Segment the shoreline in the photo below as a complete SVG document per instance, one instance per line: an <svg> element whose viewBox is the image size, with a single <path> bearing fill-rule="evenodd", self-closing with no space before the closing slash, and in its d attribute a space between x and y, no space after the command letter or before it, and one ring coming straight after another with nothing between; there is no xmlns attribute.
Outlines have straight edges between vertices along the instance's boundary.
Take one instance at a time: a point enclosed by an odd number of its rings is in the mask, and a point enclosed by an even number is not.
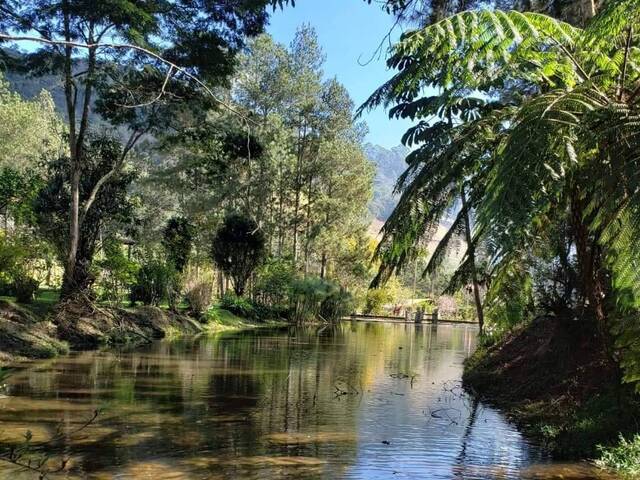
<svg viewBox="0 0 640 480"><path fill-rule="evenodd" d="M577 322L568 322L554 318L539 318L527 325L517 329L492 346L479 346L475 353L466 360L462 378L464 388L488 404L499 409L526 435L538 442L557 460L577 459L593 462L602 457L603 451L619 443L621 435L628 437L637 434L635 416L640 409L640 403L632 387L621 382L616 370L599 350L593 347L593 330L582 322L582 330L576 330Z"/></svg>
<svg viewBox="0 0 640 480"><path fill-rule="evenodd" d="M62 305L41 317L28 308L3 298L0 302L0 369L10 368L12 364L23 361L54 358L74 352L124 346L134 348L160 340L176 338L183 336L214 335L219 333L264 328L284 327L289 323L270 320L256 322L238 316L226 310L216 307L212 316L208 321L202 322L181 312L173 312L157 307L144 306L129 308L116 308L73 303Z"/></svg>

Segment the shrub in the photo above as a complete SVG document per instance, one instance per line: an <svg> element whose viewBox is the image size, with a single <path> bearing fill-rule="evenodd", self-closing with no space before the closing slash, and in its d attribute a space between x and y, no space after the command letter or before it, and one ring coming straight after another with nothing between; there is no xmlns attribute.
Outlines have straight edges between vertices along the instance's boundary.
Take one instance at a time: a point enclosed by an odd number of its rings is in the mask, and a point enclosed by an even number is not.
<svg viewBox="0 0 640 480"><path fill-rule="evenodd" d="M212 243L211 255L213 260L220 269L232 279L235 292L237 296L243 295L247 282L251 275L263 260L266 253L266 241L263 233L254 220L238 214L231 214L225 218L223 225L218 229Z"/></svg>
<svg viewBox="0 0 640 480"><path fill-rule="evenodd" d="M257 304L274 310L283 312L287 310L289 303L291 293L292 285L295 279L295 270L293 264L289 261L277 259L266 262L257 272L257 280L253 291Z"/></svg>
<svg viewBox="0 0 640 480"><path fill-rule="evenodd" d="M119 242L115 240L109 240L105 242L103 249L105 258L95 263L97 264L99 276L99 285L101 288L101 299L115 303L120 303L127 286L135 282L138 268L137 264L126 257Z"/></svg>
<svg viewBox="0 0 640 480"><path fill-rule="evenodd" d="M132 305L140 301L145 305L152 305L157 306L167 297L168 289L173 273L172 269L161 263L156 261L152 261L142 266L139 270L136 277L136 282L131 289L131 299Z"/></svg>
<svg viewBox="0 0 640 480"><path fill-rule="evenodd" d="M213 290L211 282L199 281L192 281L187 283L186 288L186 299L194 316L200 318L209 307L211 304Z"/></svg>
<svg viewBox="0 0 640 480"><path fill-rule="evenodd" d="M624 472L629 475L636 475L640 474L640 435L635 435L631 440L627 440L622 436L620 436L618 445L610 447L599 447L601 458L595 463L604 468L609 468Z"/></svg>
<svg viewBox="0 0 640 480"><path fill-rule="evenodd" d="M220 307L238 316L249 319L257 319L257 314L256 310L251 302L245 298L237 295L231 292L228 292L221 298Z"/></svg>
<svg viewBox="0 0 640 480"><path fill-rule="evenodd" d="M307 277L307 278L295 280L292 285L291 294L292 299L291 314L292 319L299 323L307 321L317 321L319 318L330 321L334 321L351 312L353 308L352 297L338 285L330 281L316 277Z"/></svg>
<svg viewBox="0 0 640 480"><path fill-rule="evenodd" d="M321 304L320 311L321 316L326 320L331 321L337 321L344 317L349 315L355 311L355 301L352 295L342 288L337 288L325 298Z"/></svg>
<svg viewBox="0 0 640 480"><path fill-rule="evenodd" d="M32 303L35 297L39 287L39 282L35 279L25 274L21 273L21 274L14 275L14 288L17 302L27 304Z"/></svg>
<svg viewBox="0 0 640 480"><path fill-rule="evenodd" d="M366 314L379 315L384 313L384 306L393 302L394 298L390 291L385 288L378 288L374 289L370 289L366 294L364 312Z"/></svg>

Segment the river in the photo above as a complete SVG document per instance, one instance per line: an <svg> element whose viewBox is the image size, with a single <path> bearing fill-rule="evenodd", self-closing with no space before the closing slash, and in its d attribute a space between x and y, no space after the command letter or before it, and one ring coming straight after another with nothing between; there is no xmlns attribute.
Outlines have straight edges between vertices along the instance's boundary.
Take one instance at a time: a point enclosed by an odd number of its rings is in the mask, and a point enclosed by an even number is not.
<svg viewBox="0 0 640 480"><path fill-rule="evenodd" d="M5 445L18 442L28 430L36 443L54 439L41 450L50 457L48 467L54 469L61 457L70 458L66 471L50 478L185 479L534 479L560 478L581 479L606 477L585 464L554 464L542 450L526 440L501 413L466 395L459 384L464 359L474 351L477 331L473 326L427 326L346 322L334 327L258 330L207 337L159 342L137 350L78 353L59 359L28 363L8 379L0 406L0 438ZM18 472L14 466L0 464L0 478L38 478L30 472ZM82 429L97 409L98 417Z"/></svg>

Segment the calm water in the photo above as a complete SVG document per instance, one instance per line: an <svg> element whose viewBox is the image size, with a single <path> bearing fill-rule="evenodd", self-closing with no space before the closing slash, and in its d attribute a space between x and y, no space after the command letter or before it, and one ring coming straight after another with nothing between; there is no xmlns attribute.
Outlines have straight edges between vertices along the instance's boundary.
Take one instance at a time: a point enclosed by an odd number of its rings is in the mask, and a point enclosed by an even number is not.
<svg viewBox="0 0 640 480"><path fill-rule="evenodd" d="M588 466L552 464L541 450L528 443L498 412L466 396L459 385L463 360L474 350L476 332L473 327L396 325L365 323L345 323L336 327L248 332L208 338L164 342L131 352L83 353L52 361L31 364L10 378L6 389L7 397L0 399L0 436L5 443L16 441L29 429L35 441L46 440L60 427L69 434L49 448L50 454L71 456L70 471L61 476L71 478L166 479L497 479L596 478ZM0 465L0 478L34 478ZM90 417L95 408L101 411L96 421L80 432L72 433Z"/></svg>

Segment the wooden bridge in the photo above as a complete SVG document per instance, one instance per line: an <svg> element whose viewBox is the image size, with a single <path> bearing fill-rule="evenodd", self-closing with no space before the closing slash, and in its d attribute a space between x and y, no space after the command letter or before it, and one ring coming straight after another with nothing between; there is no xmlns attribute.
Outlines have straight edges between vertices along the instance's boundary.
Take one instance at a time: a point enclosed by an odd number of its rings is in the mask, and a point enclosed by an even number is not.
<svg viewBox="0 0 640 480"><path fill-rule="evenodd" d="M384 322L391 323L414 324L421 324L425 323L432 324L442 323L449 324L453 323L457 324L476 325L476 322L463 320L441 318L437 310L432 313L424 313L416 312L412 315L401 316L379 315L355 314L343 318L343 320L370 322Z"/></svg>

